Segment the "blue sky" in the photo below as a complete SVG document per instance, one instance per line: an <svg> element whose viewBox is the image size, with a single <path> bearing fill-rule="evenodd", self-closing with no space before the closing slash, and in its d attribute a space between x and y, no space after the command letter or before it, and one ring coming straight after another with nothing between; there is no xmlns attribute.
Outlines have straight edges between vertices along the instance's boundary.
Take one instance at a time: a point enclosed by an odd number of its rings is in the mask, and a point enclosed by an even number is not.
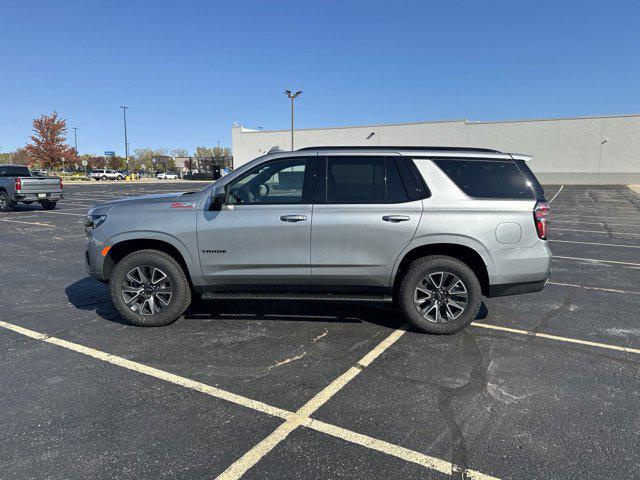
<svg viewBox="0 0 640 480"><path fill-rule="evenodd" d="M80 153L123 152L122 113L118 106L127 104L130 148L157 147L193 149L196 145L229 145L233 121L250 128L281 129L289 127L289 104L282 89L303 90L296 107L298 128L456 119L493 120L632 113L640 113L640 2L544 1L296 1L67 1L45 2L0 0L0 148L5 152L27 143L33 118L55 109L78 130Z"/></svg>

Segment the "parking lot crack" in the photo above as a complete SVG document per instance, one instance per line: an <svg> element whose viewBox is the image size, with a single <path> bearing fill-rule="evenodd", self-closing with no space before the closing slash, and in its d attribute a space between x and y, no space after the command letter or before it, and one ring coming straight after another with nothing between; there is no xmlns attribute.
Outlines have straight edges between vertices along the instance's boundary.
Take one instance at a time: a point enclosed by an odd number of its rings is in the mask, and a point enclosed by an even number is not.
<svg viewBox="0 0 640 480"><path fill-rule="evenodd" d="M575 293L568 293L563 299L562 303L556 307L546 312L536 326L532 328L528 337L527 338L530 342L534 339L536 334L540 333L545 328L549 325L550 321L563 311L570 309Z"/></svg>
<svg viewBox="0 0 640 480"><path fill-rule="evenodd" d="M302 359L305 355L306 357L306 351L302 351L302 353L298 355L291 357L288 358L281 361L278 361L273 365L268 368L268 370L270 370L277 367L288 364L297 360Z"/></svg>
<svg viewBox="0 0 640 480"><path fill-rule="evenodd" d="M468 446L463 430L456 417L453 402L457 399L474 395L482 391L486 388L488 380L488 370L489 363L484 357L474 335L468 332L463 332L464 336L463 343L463 356L473 364L467 383L457 387L448 387L440 385L435 386L438 393L438 409L448 428L451 440L451 450L452 478L461 479L467 478Z"/></svg>

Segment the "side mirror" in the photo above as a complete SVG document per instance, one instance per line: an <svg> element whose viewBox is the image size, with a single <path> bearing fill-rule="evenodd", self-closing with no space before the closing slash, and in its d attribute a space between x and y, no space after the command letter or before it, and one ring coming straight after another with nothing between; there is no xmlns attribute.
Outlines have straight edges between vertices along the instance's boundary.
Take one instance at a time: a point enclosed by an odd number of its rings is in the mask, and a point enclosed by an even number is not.
<svg viewBox="0 0 640 480"><path fill-rule="evenodd" d="M210 211L221 211L223 205L227 203L227 187L218 187L213 190L212 196L212 200L210 206Z"/></svg>

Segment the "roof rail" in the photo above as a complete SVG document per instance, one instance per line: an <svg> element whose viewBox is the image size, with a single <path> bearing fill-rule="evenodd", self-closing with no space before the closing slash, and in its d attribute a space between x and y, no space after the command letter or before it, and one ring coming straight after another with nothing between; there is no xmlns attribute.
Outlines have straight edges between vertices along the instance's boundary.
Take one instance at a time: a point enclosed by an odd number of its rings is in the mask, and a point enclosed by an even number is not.
<svg viewBox="0 0 640 480"><path fill-rule="evenodd" d="M297 149L298 151L313 150L332 150L336 149L357 150L407 150L430 151L435 150L456 152L457 151L469 151L491 153L504 153L497 150L485 148L470 147L432 146L319 146L315 147L306 147Z"/></svg>

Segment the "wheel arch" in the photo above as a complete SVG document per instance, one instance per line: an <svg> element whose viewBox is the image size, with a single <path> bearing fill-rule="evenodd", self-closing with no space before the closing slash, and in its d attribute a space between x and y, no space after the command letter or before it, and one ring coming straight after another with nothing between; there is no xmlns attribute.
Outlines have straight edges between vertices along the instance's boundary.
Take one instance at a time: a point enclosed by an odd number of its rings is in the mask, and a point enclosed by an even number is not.
<svg viewBox="0 0 640 480"><path fill-rule="evenodd" d="M406 249L398 259L396 263L391 281L391 285L393 289L394 298L405 272L410 264L416 259L428 256L439 255L446 255L457 259L465 263L472 269L479 281L482 289L482 294L486 296L489 294L489 277L487 263L481 254L474 248L468 245L447 241L442 242L426 243L412 246Z"/></svg>
<svg viewBox="0 0 640 480"><path fill-rule="evenodd" d="M161 251L173 257L179 264L183 270L191 286L192 286L191 273L185 257L178 247L165 240L149 238L136 238L134 239L126 239L118 242L112 245L104 259L103 264L103 278L109 279L116 264L126 256L136 251L149 249Z"/></svg>

